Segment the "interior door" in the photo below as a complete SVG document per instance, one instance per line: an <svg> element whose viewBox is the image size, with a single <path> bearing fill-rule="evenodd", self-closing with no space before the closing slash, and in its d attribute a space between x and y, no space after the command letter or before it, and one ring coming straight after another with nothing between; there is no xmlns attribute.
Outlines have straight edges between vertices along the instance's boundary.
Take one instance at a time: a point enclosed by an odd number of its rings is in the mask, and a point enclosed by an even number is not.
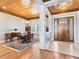
<svg viewBox="0 0 79 59"><path fill-rule="evenodd" d="M54 25L55 29L54 33L56 34L54 34L55 38L55 40L60 41L66 41L71 42L69 41L74 41L74 23L73 19L75 18L71 17L66 17L64 18L56 18L54 23L56 24L54 24L55 26Z"/></svg>

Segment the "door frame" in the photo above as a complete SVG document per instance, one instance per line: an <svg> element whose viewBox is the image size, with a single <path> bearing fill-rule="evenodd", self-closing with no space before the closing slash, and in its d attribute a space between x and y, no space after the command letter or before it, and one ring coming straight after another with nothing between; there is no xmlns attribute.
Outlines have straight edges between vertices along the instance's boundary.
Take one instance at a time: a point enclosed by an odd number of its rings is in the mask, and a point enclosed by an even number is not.
<svg viewBox="0 0 79 59"><path fill-rule="evenodd" d="M72 27L73 31L73 40L65 41L66 42L74 42L74 16L70 16L70 17L65 17L58 18L54 18L54 40L56 41L60 41L56 39L55 38L55 29L56 31L55 26L55 21L60 19L63 18L68 18L67 20L69 25L68 28L69 29L70 24L69 22L70 22L69 20L69 19L70 18L72 18L73 23L72 21L73 25L73 29ZM58 39L58 35L57 33L57 37ZM69 32L70 34L70 29ZM58 25L57 26L58 28ZM57 32L58 34L58 31ZM70 35L69 34L69 36L70 36ZM70 37L69 38L70 40Z"/></svg>
<svg viewBox="0 0 79 59"><path fill-rule="evenodd" d="M74 43L78 43L78 17L79 19L78 14L79 12L77 11L73 12L71 12L60 14L52 15L52 25L51 23L52 27L52 33L51 31L52 35L51 33L52 37L53 42L54 40L54 18L56 18L67 17L74 16Z"/></svg>

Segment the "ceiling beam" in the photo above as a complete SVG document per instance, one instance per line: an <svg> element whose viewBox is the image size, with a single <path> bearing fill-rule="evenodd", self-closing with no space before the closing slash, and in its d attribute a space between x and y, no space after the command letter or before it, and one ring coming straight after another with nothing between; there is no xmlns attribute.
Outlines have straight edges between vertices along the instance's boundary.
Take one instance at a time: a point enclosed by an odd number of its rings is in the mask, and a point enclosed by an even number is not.
<svg viewBox="0 0 79 59"><path fill-rule="evenodd" d="M50 7L48 6L56 5L60 4L59 5L65 2L70 1L68 0L64 0L60 1L62 0L58 1L54 1L50 0L50 1L44 3L44 5Z"/></svg>

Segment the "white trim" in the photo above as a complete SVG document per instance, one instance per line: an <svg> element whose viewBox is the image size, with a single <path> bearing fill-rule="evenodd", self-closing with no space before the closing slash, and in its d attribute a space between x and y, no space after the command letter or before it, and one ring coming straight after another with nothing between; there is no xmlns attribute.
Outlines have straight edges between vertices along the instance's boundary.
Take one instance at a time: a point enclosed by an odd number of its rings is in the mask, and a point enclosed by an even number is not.
<svg viewBox="0 0 79 59"><path fill-rule="evenodd" d="M74 16L74 41L75 43L79 43L78 40L79 42L78 37L78 22L76 21L78 21L77 17L78 17L77 13L79 12L77 11L75 12L64 13L62 14L52 15L53 17L53 21L55 17L56 18L67 17ZM51 23L51 25L52 25L52 24ZM53 33L53 35L54 35L54 34Z"/></svg>
<svg viewBox="0 0 79 59"><path fill-rule="evenodd" d="M70 12L61 14L53 15L52 14L53 18L59 18L64 17L68 17L72 16L77 15L78 11L74 11L76 12Z"/></svg>
<svg viewBox="0 0 79 59"><path fill-rule="evenodd" d="M57 4L51 1L47 1L49 2L45 2L44 5L47 6L55 5Z"/></svg>
<svg viewBox="0 0 79 59"><path fill-rule="evenodd" d="M50 6L59 4L63 4L63 3L68 1L69 0L65 0L61 1L62 0L58 1L54 1L50 0L50 1L44 3L45 6Z"/></svg>
<svg viewBox="0 0 79 59"><path fill-rule="evenodd" d="M46 12L48 16L51 16L52 15L48 8L46 6Z"/></svg>

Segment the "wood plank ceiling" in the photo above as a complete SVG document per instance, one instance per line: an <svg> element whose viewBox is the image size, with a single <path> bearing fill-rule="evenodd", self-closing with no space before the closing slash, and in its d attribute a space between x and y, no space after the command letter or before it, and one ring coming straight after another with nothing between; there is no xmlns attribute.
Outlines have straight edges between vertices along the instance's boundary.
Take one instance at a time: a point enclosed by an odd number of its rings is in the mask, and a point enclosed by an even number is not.
<svg viewBox="0 0 79 59"><path fill-rule="evenodd" d="M32 14L32 12L36 12L36 9L35 11L33 10L32 9L32 4L36 2L34 0L30 0L30 5L28 6L29 5L24 5L22 2L22 0L0 0L0 11L3 12L13 15L27 19L29 19L38 18L39 16L39 12L38 12L34 14ZM51 13L52 14L56 14L66 12L75 11L79 9L79 0L73 0L73 2L67 2L61 5L57 5L49 6L48 8Z"/></svg>
<svg viewBox="0 0 79 59"><path fill-rule="evenodd" d="M38 17L39 14L38 13L36 14L32 14L32 8L31 4L35 3L34 2L34 0L30 0L30 5L29 6L22 4L22 0L0 0L0 11L10 14L21 17L29 19L30 18L34 18ZM33 12L34 12L34 11L33 10Z"/></svg>
<svg viewBox="0 0 79 59"><path fill-rule="evenodd" d="M69 12L75 11L79 10L79 0L72 0L68 2L66 2L60 5L56 5L50 6L48 8L51 14L56 14Z"/></svg>

